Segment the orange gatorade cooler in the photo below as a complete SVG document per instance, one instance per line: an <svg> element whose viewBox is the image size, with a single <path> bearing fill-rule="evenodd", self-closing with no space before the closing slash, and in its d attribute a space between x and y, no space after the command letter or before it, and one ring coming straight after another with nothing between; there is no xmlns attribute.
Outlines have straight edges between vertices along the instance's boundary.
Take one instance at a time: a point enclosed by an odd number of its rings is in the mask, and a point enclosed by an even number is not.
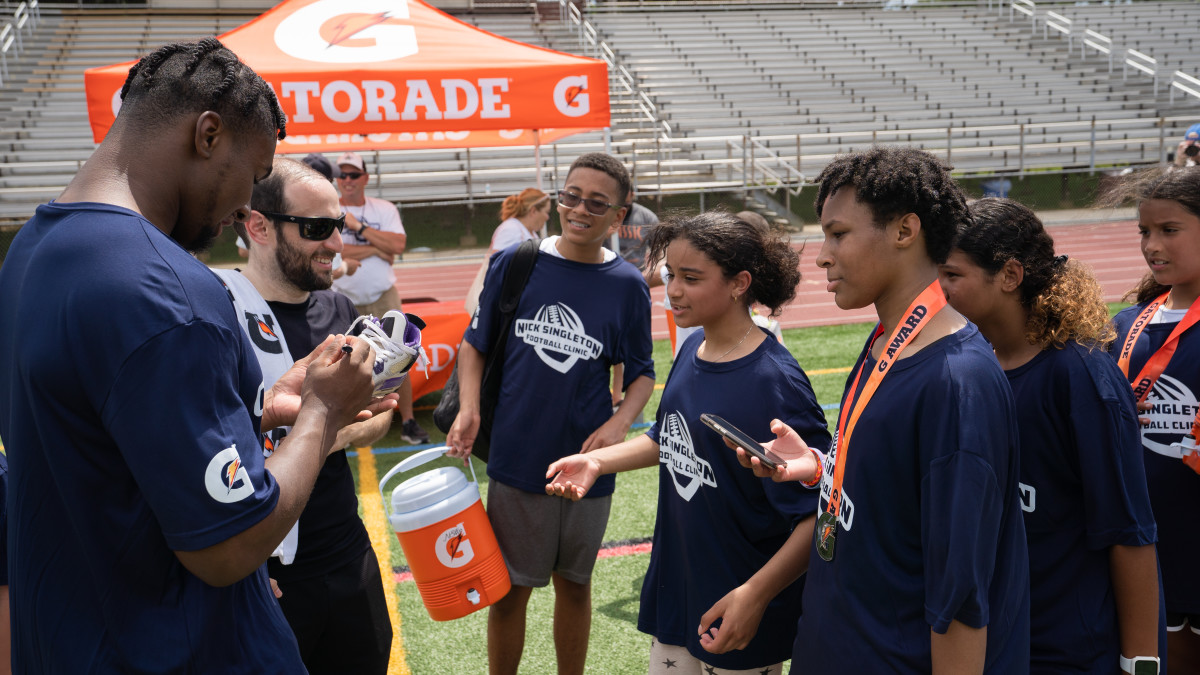
<svg viewBox="0 0 1200 675"><path fill-rule="evenodd" d="M457 619L496 602L510 590L511 584L501 552L481 501L473 466L471 466L472 481L468 482L464 473L453 467L440 467L404 481L393 490L389 520L397 535L424 603L432 619L439 621ZM396 465L380 481L380 490L385 506L389 501L384 493L384 485L397 474L414 469L443 455L450 448L440 447L420 452Z"/></svg>

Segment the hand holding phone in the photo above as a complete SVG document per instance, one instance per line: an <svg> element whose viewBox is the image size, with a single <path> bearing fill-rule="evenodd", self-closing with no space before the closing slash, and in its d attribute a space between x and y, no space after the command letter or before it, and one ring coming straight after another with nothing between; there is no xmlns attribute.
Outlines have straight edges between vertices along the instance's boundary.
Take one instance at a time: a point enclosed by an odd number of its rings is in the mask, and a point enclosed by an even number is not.
<svg viewBox="0 0 1200 675"><path fill-rule="evenodd" d="M706 425L753 456L758 458L764 467L773 472L778 465L785 463L784 460L765 448L747 434L717 415L705 413L701 415L701 421Z"/></svg>

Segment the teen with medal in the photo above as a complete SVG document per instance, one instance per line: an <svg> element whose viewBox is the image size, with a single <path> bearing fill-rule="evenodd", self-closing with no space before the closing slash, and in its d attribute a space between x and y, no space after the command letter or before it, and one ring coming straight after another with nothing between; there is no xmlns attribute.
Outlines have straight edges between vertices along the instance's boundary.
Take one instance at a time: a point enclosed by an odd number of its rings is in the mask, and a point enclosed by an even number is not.
<svg viewBox="0 0 1200 675"><path fill-rule="evenodd" d="M1173 673L1200 672L1200 585L1194 568L1200 552L1196 515L1200 510L1200 460L1195 449L1200 430L1200 331L1194 325L1200 318L1200 178L1200 167L1136 173L1115 197L1132 196L1138 203L1138 229L1141 235L1141 251L1151 271L1134 292L1137 305L1121 311L1114 319L1118 336L1110 351L1129 380L1143 417L1142 440L1145 470L1153 513L1158 529L1158 557L1161 570L1168 632L1168 659ZM1129 672L1141 673L1133 662Z"/></svg>
<svg viewBox="0 0 1200 675"><path fill-rule="evenodd" d="M803 609L792 660L803 673L1022 673L1029 665L1028 563L1018 494L1016 433L1011 392L989 346L977 329L946 303L937 278L937 265L946 259L958 224L969 218L963 194L938 159L914 148L880 147L836 159L822 172L816 206L826 236L817 260L841 309L874 306L880 321L853 369L843 398L833 452L821 459L821 513L807 575ZM773 473L739 452L743 464L778 480L811 480L817 473L813 452L788 425L774 420L769 450L788 460Z"/></svg>
<svg viewBox="0 0 1200 675"><path fill-rule="evenodd" d="M778 675L790 654L801 606L802 582L797 580L807 562L817 504L816 491L794 483L776 483L746 472L720 436L700 421L703 414L716 414L750 434L768 435L771 416L787 420L817 447L827 448L830 441L826 421L806 376L787 349L752 321L748 308L758 302L776 311L793 299L800 278L797 253L781 238L724 212L715 211L659 224L648 237L649 261L665 259L672 310L679 325L704 327L685 340L664 389L656 421L648 433L622 443L561 459L548 466L546 493L577 499L587 494L602 474L659 466L658 506L651 558L641 592L637 629L652 636L648 672L652 675L719 672Z"/></svg>
<svg viewBox="0 0 1200 675"><path fill-rule="evenodd" d="M1165 651L1165 630L1160 630L1159 578L1154 545L1156 530L1147 491L1135 399L1121 371L1102 348L1115 338L1099 284L1084 264L1055 254L1053 241L1032 210L1007 199L982 199L970 204L971 221L961 227L954 247L939 278L952 306L976 324L991 344L1013 390L1020 435L1020 486L1030 563L1031 607L1031 672L1113 674L1124 660L1140 660L1157 673L1160 650Z"/></svg>

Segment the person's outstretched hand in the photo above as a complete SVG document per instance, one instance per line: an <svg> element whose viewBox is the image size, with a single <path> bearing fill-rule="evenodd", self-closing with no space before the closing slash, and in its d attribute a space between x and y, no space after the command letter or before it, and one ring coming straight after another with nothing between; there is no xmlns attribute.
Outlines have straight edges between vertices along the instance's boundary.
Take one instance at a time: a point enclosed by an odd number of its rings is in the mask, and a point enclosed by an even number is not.
<svg viewBox="0 0 1200 675"><path fill-rule="evenodd" d="M776 439L762 444L765 448L784 460L772 470L763 465L759 459L751 455L727 440L727 444L736 450L739 462L742 466L752 469L757 477L771 477L775 482L790 481L811 482L816 475L818 458L816 454L792 428L778 419L773 419L770 425L771 431L776 434Z"/></svg>
<svg viewBox="0 0 1200 675"><path fill-rule="evenodd" d="M584 497L600 474L600 468L596 461L587 455L582 453L565 457L556 461L549 466L546 473L548 483L545 488L547 495L564 497L576 501Z"/></svg>

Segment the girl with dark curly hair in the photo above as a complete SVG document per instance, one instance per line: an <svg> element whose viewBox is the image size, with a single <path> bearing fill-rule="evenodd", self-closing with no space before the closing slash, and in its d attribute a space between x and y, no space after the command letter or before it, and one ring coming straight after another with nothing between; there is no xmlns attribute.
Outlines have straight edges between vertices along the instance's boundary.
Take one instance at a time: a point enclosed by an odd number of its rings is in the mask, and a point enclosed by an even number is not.
<svg viewBox="0 0 1200 675"><path fill-rule="evenodd" d="M958 224L969 218L963 194L944 165L929 153L906 147L879 147L836 159L822 172L816 207L825 238L816 262L827 272L828 289L843 310L872 306L880 319L846 382L833 452L821 458L806 445L807 438L777 421L771 426L777 437L769 446L787 462L772 474L755 459L746 462L757 474L784 480L822 479L818 519L793 657L804 673L1016 673L1028 670L1028 564L1018 491L1016 432L1011 391L986 339L947 303L936 272L949 253Z"/></svg>
<svg viewBox="0 0 1200 675"><path fill-rule="evenodd" d="M753 322L748 309L757 302L776 312L793 298L800 279L797 253L781 238L722 211L661 222L648 236L649 260L665 259L668 272L667 292L678 325L703 327L685 341L663 391L656 423L647 434L617 445L561 459L549 466L547 492L575 499L582 497L601 474L659 465L659 502L651 559L642 590L638 629L652 636L649 672L730 672L779 673L790 652L801 607L801 574L815 523L816 492L794 483L777 484L741 470L735 452L701 422L701 414L715 414L753 435L769 435L768 421L775 416L795 426L816 446L825 449L830 441L826 421L806 376L786 348Z"/></svg>
<svg viewBox="0 0 1200 675"><path fill-rule="evenodd" d="M1174 672L1200 672L1200 586L1195 573L1195 562L1200 556L1200 541L1195 516L1200 510L1200 458L1195 450L1200 424L1200 330L1194 325L1200 316L1200 181L1200 167L1148 171L1132 175L1112 197L1113 201L1129 197L1137 202L1141 251L1151 271L1131 293L1137 304L1114 317L1117 334L1111 352L1130 381L1143 416L1142 439L1147 482L1159 535L1158 552L1166 607L1169 661Z"/></svg>
<svg viewBox="0 0 1200 675"><path fill-rule="evenodd" d="M1146 486L1135 401L1122 373L1102 348L1115 338L1099 284L1083 262L1054 254L1054 242L1032 210L1008 199L981 199L970 205L971 220L961 224L954 247L939 272L949 303L974 323L989 340L1014 392L1020 439L1020 487L1030 562L1031 614L1031 673L1113 673L1123 657L1156 661L1160 652L1159 589L1155 548L1156 530Z"/></svg>

